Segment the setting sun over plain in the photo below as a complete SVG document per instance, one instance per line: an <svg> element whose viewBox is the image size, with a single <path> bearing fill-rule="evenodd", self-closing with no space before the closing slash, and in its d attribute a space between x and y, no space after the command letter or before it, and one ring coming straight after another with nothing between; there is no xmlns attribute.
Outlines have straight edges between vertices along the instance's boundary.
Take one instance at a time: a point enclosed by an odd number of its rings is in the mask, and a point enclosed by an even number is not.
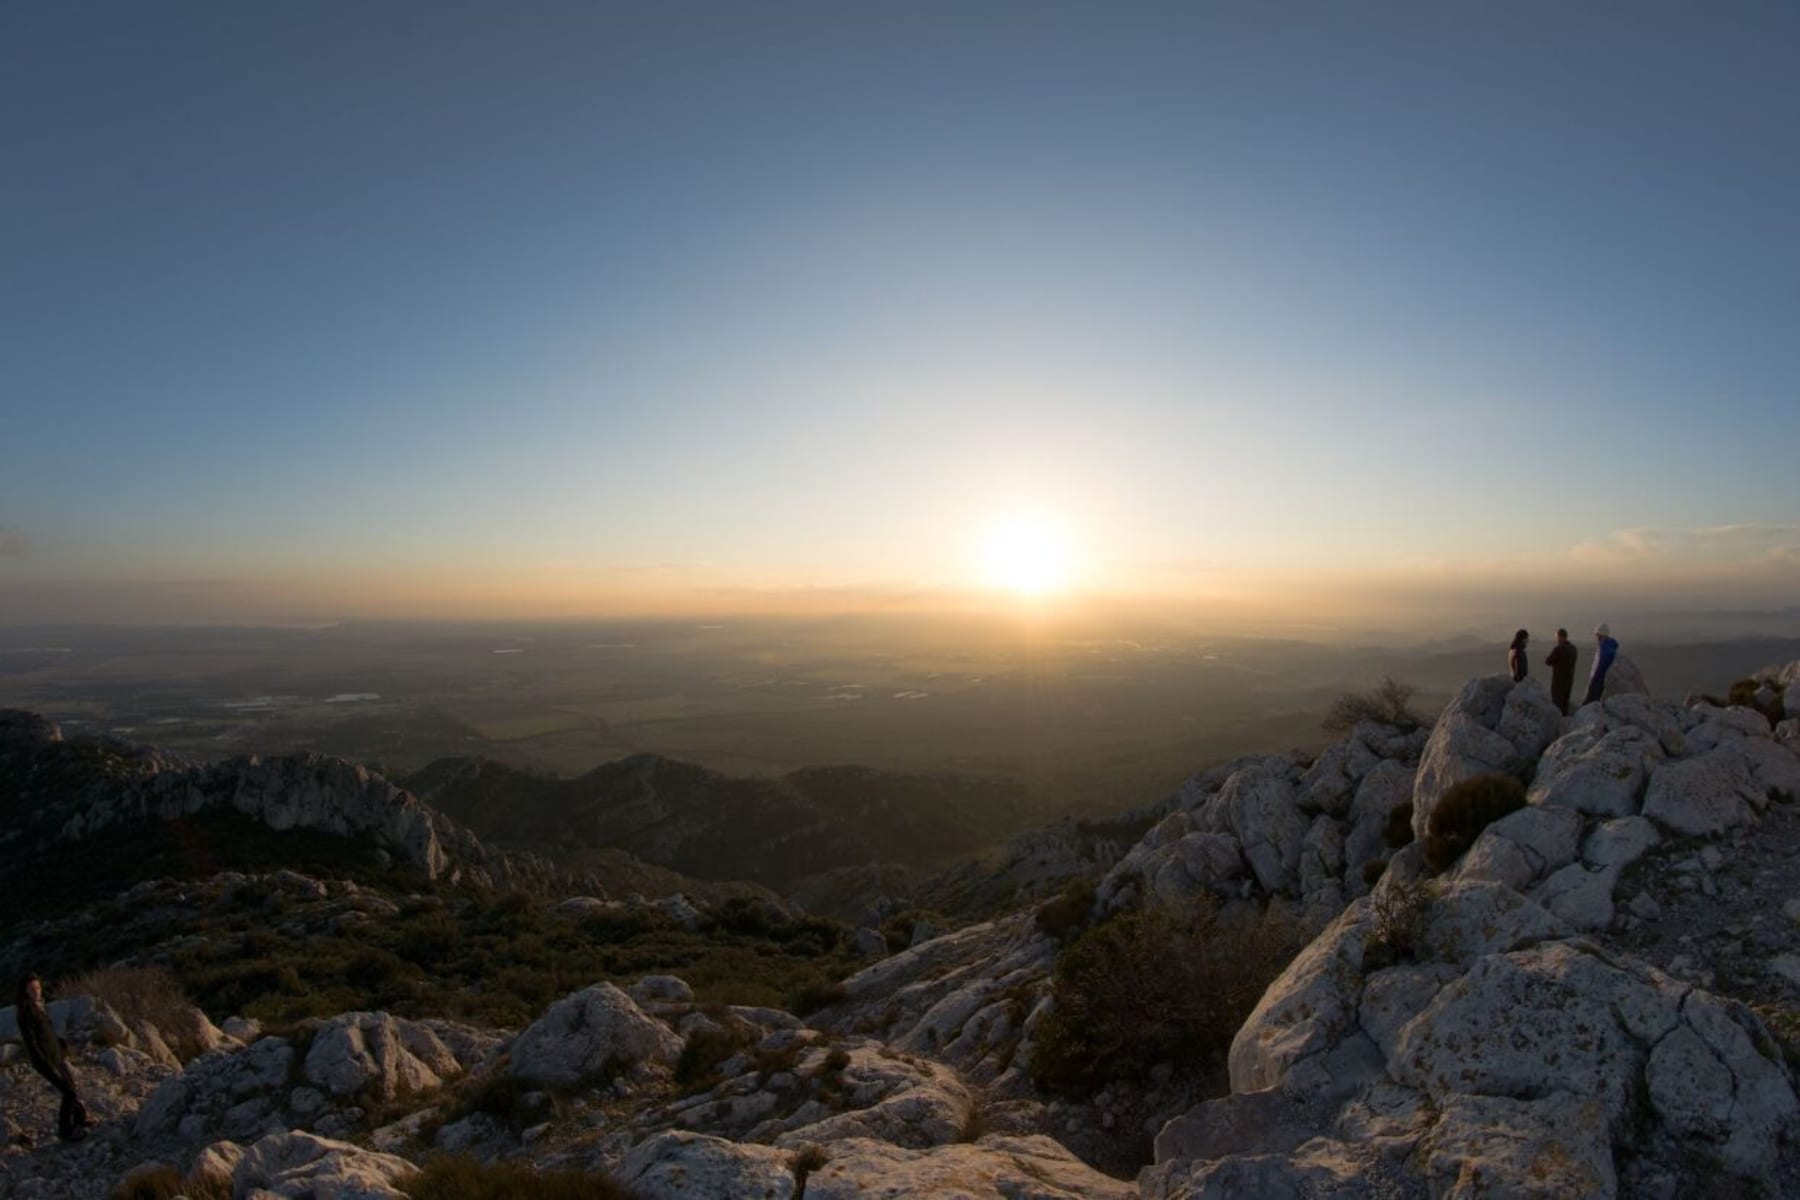
<svg viewBox="0 0 1800 1200"><path fill-rule="evenodd" d="M1074 568L1066 535L1053 521L1039 517L1019 517L994 525L987 532L980 548L980 563L984 581L991 587L1033 597L1043 596L1063 590L1069 585Z"/></svg>

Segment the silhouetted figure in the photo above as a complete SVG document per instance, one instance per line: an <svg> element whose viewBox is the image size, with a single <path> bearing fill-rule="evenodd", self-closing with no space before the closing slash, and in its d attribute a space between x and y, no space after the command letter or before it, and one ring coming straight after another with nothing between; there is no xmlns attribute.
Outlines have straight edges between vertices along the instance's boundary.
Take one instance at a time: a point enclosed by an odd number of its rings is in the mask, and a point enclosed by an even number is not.
<svg viewBox="0 0 1800 1200"><path fill-rule="evenodd" d="M1611 635L1607 624L1602 623L1595 628L1597 651L1583 704L1594 703L1602 698L1607 673L1617 656L1619 644Z"/></svg>
<svg viewBox="0 0 1800 1200"><path fill-rule="evenodd" d="M1551 696L1561 712L1566 716L1569 710L1578 651L1569 640L1567 629L1559 628L1556 632L1556 644L1544 662L1551 668Z"/></svg>
<svg viewBox="0 0 1800 1200"><path fill-rule="evenodd" d="M1528 630L1520 629L1516 633L1509 647L1508 661L1512 679L1516 683L1524 680L1530 674L1526 650L1528 642Z"/></svg>
<svg viewBox="0 0 1800 1200"><path fill-rule="evenodd" d="M63 1043L57 1036L44 1004L41 982L36 975L27 973L19 982L16 1005L17 1021L21 1040L32 1067L55 1087L61 1096L57 1133L65 1140L78 1140L84 1137L92 1121L77 1094L75 1081L65 1056Z"/></svg>

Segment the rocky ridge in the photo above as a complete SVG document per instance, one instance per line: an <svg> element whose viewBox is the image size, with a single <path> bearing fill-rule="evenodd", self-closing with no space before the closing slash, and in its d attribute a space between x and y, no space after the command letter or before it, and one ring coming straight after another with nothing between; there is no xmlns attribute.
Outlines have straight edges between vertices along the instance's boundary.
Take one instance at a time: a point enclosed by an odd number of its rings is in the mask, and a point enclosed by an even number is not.
<svg viewBox="0 0 1800 1200"><path fill-rule="evenodd" d="M179 1067L143 1049L128 1056L103 1018L70 1023L78 1070L104 1120L95 1138L78 1146L6 1150L9 1195L92 1196L147 1158L230 1179L236 1194L390 1196L409 1164L441 1150L608 1172L644 1198L685 1195L1297 1196L1385 1196L1791 1194L1800 1186L1793 1137L1800 1112L1781 1014L1800 1013L1800 967L1800 880L1780 851L1800 842L1800 754L1794 728L1741 708L1666 704L1629 692L1562 718L1534 682L1473 679L1427 732L1365 726L1315 759L1272 755L1198 775L1150 816L1157 822L1100 880L1096 918L1152 903L1292 904L1323 928L1266 993L1231 1045L1229 1095L1208 1100L1156 1079L1133 1095L1047 1103L1025 1073L1058 948L1024 913L934 937L850 975L834 1003L805 1022L782 1010L701 1005L678 979L648 976L627 990L600 982L568 994L518 1033L352 1012L276 1037L229 1023L212 1050ZM1389 856L1391 816L1408 802L1419 829L1452 784L1495 770L1531 776L1526 806L1488 826L1457 863L1433 878L1417 843ZM1082 1161L1109 1122L1124 1114L1155 1127L1154 1162L1133 1179L1107 1177ZM0 1105L41 1129L47 1091L11 1064ZM1709 914L1725 936L1700 946L1677 930Z"/></svg>

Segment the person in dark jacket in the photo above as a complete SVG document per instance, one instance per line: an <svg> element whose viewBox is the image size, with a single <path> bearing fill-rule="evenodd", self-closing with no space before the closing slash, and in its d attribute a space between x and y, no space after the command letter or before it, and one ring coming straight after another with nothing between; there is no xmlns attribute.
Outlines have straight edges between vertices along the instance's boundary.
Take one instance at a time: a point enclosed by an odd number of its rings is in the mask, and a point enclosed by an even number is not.
<svg viewBox="0 0 1800 1200"><path fill-rule="evenodd" d="M1595 630L1597 650L1583 704L1594 703L1602 698L1607 673L1618 655L1619 643L1611 636L1608 624L1602 623Z"/></svg>
<svg viewBox="0 0 1800 1200"><path fill-rule="evenodd" d="M1556 643L1545 661L1552 671L1551 694L1553 700L1564 715L1568 714L1577 659L1577 650L1569 640L1568 631L1560 627L1556 632Z"/></svg>
<svg viewBox="0 0 1800 1200"><path fill-rule="evenodd" d="M59 1137L70 1141L82 1139L93 1122L78 1096L72 1072L66 1058L63 1044L56 1034L44 1004L41 981L35 974L26 974L19 982L16 1009L20 1037L32 1067L55 1087L61 1096L58 1124Z"/></svg>
<svg viewBox="0 0 1800 1200"><path fill-rule="evenodd" d="M1528 630L1520 629L1516 633L1509 647L1508 662L1512 678L1515 683L1523 680L1530 674L1526 650L1528 641Z"/></svg>

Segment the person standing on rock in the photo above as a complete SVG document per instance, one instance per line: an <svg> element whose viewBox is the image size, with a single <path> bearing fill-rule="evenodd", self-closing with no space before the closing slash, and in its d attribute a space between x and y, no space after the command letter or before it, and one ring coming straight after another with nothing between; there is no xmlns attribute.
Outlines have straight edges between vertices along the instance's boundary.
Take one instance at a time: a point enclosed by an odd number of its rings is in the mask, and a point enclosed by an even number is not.
<svg viewBox="0 0 1800 1200"><path fill-rule="evenodd" d="M1551 698L1564 716L1568 715L1578 651L1569 640L1568 630L1559 627L1556 632L1556 643L1545 661L1552 671L1551 684Z"/></svg>
<svg viewBox="0 0 1800 1200"><path fill-rule="evenodd" d="M1526 649L1529 635L1526 629L1518 629L1509 647L1508 662L1512 680L1516 683L1524 680L1529 674L1529 667Z"/></svg>
<svg viewBox="0 0 1800 1200"><path fill-rule="evenodd" d="M1619 642L1611 637L1608 625L1602 622L1595 629L1597 651L1583 704L1590 704L1602 699L1607 673L1617 656L1619 648Z"/></svg>
<svg viewBox="0 0 1800 1200"><path fill-rule="evenodd" d="M83 1139L93 1122L78 1096L72 1072L66 1058L63 1044L56 1034L44 1004L41 980L34 974L27 973L19 982L16 1009L19 1034L32 1067L55 1087L61 1097L57 1131L62 1139L72 1141Z"/></svg>

